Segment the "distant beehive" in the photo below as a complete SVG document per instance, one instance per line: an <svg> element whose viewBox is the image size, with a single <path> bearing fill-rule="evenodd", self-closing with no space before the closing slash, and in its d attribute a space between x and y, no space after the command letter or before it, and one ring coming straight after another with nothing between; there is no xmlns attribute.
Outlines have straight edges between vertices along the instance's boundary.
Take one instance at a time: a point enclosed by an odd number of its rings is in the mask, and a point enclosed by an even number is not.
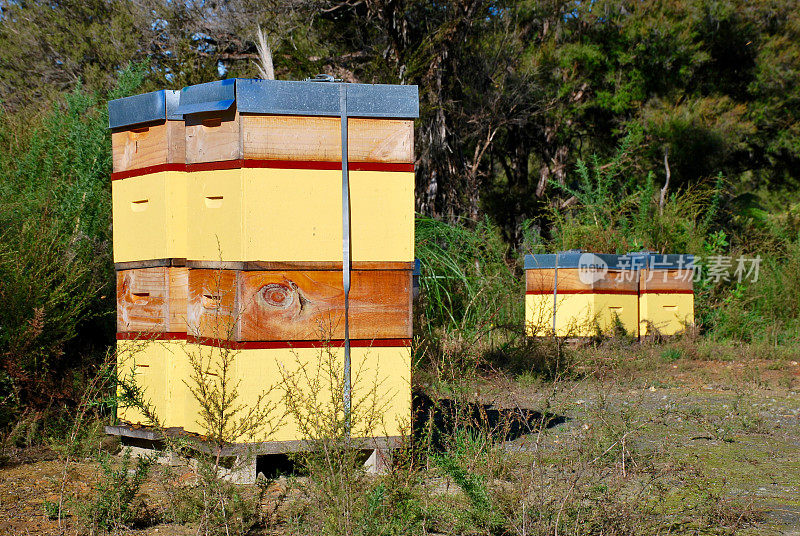
<svg viewBox="0 0 800 536"><path fill-rule="evenodd" d="M627 335L638 337L655 334L668 335L677 334L693 323L693 294L691 265L695 259L690 255L661 255L648 252L632 253L625 255L594 254L577 251L556 254L530 255L525 256L526 284L526 333L530 336L543 336L555 334L560 337L584 337L611 333L622 327Z"/></svg>
<svg viewBox="0 0 800 536"><path fill-rule="evenodd" d="M586 337L611 332L621 327L629 334L638 334L638 282L635 271L630 271L623 255L599 255L571 251L554 254L526 255L525 260L526 282L526 333L531 336L556 335L560 337Z"/></svg>
<svg viewBox="0 0 800 536"><path fill-rule="evenodd" d="M198 432L200 407L189 391L189 352L218 352L220 348L236 350L235 373L241 404L249 404L295 366L319 360L321 349L330 347L337 360L343 357L344 323L341 102L346 106L349 174L351 277L349 328L353 369L374 382L375 395L385 401L384 422L376 435L398 436L410 417L411 307L414 236L413 120L418 114L417 87L395 86L234 79L188 87L179 94L161 91L109 103L114 155L114 249L118 272L118 345L136 350L135 373L165 425ZM295 423L289 422L273 435L256 441L294 441L303 439ZM133 423L143 419L136 411L125 410L118 417ZM355 397L364 386L353 386ZM158 340L141 345L140 339Z"/></svg>
<svg viewBox="0 0 800 536"><path fill-rule="evenodd" d="M694 259L693 255L675 254L659 254L647 252L628 254L634 259L634 263L640 268L638 272L639 286L639 332L641 337L656 334L670 336L683 331L694 323L694 298L693 283L694 273L693 269Z"/></svg>

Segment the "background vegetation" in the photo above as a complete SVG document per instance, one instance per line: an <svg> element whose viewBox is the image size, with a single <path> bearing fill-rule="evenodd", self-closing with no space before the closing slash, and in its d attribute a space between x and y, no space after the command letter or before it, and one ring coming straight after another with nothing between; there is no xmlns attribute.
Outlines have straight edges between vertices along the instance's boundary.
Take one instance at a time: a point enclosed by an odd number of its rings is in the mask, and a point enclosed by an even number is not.
<svg viewBox="0 0 800 536"><path fill-rule="evenodd" d="M106 100L132 93L257 73L256 29L261 24L271 41L278 79L299 79L324 71L348 81L419 84L422 114L416 126L417 180L417 254L423 261L423 297L418 313L418 357L426 363L445 355L501 367L540 355L521 338L523 305L521 254L573 248L620 253L642 248L701 255L762 256L758 282L718 281L697 286L699 329L710 340L792 345L798 342L800 231L800 14L791 0L652 1L346 0L183 2L152 0L0 2L0 429L27 417L68 414L113 342L114 310L110 207L110 137L106 127ZM552 362L542 357L542 370L552 370Z"/></svg>

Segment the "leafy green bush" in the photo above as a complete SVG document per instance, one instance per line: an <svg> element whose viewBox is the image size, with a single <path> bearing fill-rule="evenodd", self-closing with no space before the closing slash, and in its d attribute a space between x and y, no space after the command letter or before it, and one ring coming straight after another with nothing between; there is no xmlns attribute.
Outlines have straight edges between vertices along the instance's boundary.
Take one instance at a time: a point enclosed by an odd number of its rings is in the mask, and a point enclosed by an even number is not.
<svg viewBox="0 0 800 536"><path fill-rule="evenodd" d="M502 239L500 229L487 219L463 224L449 224L419 215L416 221L416 255L421 261L420 287L422 319L417 325L429 336L439 329L458 330L473 336L500 325L508 328L522 325L523 313L521 306L523 291L520 280L522 273L513 253Z"/></svg>
<svg viewBox="0 0 800 536"><path fill-rule="evenodd" d="M115 530L128 527L142 515L144 507L139 500L139 492L146 479L155 460L153 457L138 456L132 468L131 452L129 448L124 451L118 463L114 464L110 455L101 451L99 457L100 468L102 472L101 477L96 487L93 501L86 506L83 514L91 528L105 530Z"/></svg>
<svg viewBox="0 0 800 536"><path fill-rule="evenodd" d="M81 373L98 361L113 338L114 276L111 255L110 180L111 162L110 137L107 127L106 99L131 94L141 81L145 66L141 65L122 70L116 90L101 98L88 93L79 87L39 119L29 132L0 138L0 295L4 305L0 310L0 378L4 378L0 400L11 397L20 406L47 407L54 398L74 402L82 382ZM13 419L15 412L0 411L0 428ZM0 116L0 132L11 128L7 118Z"/></svg>
<svg viewBox="0 0 800 536"><path fill-rule="evenodd" d="M710 226L716 213L714 202L720 187L697 187L669 193L661 205L653 173L641 177L637 169L637 153L642 140L640 130L632 129L621 142L614 155L607 162L594 155L587 161L579 160L576 169L576 179L564 185L554 183L569 199L552 206L550 217L550 240L543 244L525 244L528 250L546 249L550 251L577 249L601 253L624 253L645 249L667 253L699 253L703 251Z"/></svg>

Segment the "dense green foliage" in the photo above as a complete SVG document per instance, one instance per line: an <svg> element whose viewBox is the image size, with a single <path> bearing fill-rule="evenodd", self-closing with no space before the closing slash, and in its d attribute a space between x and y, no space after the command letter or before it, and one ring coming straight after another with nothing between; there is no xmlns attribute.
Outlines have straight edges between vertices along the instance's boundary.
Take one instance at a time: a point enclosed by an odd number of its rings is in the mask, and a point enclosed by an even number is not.
<svg viewBox="0 0 800 536"><path fill-rule="evenodd" d="M100 100L80 87L67 94L17 139L6 138L0 157L0 298L4 304L0 311L0 384L13 386L2 390L3 408L22 406L45 407L72 403L79 395L84 374L101 358L113 336L115 302L111 253L110 196L109 175L111 167L105 100L130 92L141 83L142 68L123 71L116 89Z"/></svg>
<svg viewBox="0 0 800 536"><path fill-rule="evenodd" d="M551 1L462 0L440 3L423 0L312 0L200 3L164 1L57 2L0 0L0 300L0 426L24 407L67 406L113 337L113 271L110 241L110 141L106 126L105 101L129 93L257 73L255 33L259 24L268 33L278 78L297 79L324 71L349 81L419 84L422 114L416 126L417 178L417 254L424 262L417 332L432 353L476 346L493 355L527 348L521 337L522 309L521 254L572 248L622 252L643 248L700 255L762 256L758 282L717 281L698 283L698 321L707 336L744 341L796 342L800 311L796 297L800 223L797 191L800 165L800 14L790 0Z"/></svg>

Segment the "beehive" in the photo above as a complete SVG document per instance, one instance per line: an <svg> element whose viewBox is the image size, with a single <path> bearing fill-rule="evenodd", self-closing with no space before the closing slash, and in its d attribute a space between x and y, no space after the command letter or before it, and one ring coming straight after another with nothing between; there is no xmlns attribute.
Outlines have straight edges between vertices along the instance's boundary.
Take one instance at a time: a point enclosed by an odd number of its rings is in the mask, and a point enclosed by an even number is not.
<svg viewBox="0 0 800 536"><path fill-rule="evenodd" d="M645 253L647 254L629 254L633 257L641 259L639 274L639 323L641 336L657 334L668 336L678 334L694 323L693 263L695 258L691 255Z"/></svg>
<svg viewBox="0 0 800 536"><path fill-rule="evenodd" d="M615 255L600 255L572 251L555 254L525 255L526 284L526 333L530 336L554 335L561 337L586 337L614 331L621 326L627 334L638 335L638 281L635 271L629 270L626 257Z"/></svg>
<svg viewBox="0 0 800 536"><path fill-rule="evenodd" d="M116 137L129 148L115 151L114 199L115 255L118 271L118 343L120 354L136 356L119 365L120 374L134 374L151 396L153 407L165 425L199 432L200 407L186 385L191 383L190 356L234 355L233 375L242 405L251 403L303 363L320 364L327 354L344 364L344 268L350 272L349 329L351 384L354 399L367 389L382 401L383 427L368 434L397 436L410 417L410 359L414 215L413 121L418 113L417 87L236 79L185 88L173 113L185 123L182 163L175 161L170 134L178 129L166 129L161 150L147 146L164 161L135 157L134 135ZM349 209L343 213L342 117L346 117ZM296 423L286 418L283 426L265 441L303 441ZM127 409L119 417L134 424L144 417ZM350 216L350 234L343 233L343 216ZM141 122L115 126L133 131ZM109 114L119 115L124 106L114 105ZM351 253L343 263L343 250Z"/></svg>

